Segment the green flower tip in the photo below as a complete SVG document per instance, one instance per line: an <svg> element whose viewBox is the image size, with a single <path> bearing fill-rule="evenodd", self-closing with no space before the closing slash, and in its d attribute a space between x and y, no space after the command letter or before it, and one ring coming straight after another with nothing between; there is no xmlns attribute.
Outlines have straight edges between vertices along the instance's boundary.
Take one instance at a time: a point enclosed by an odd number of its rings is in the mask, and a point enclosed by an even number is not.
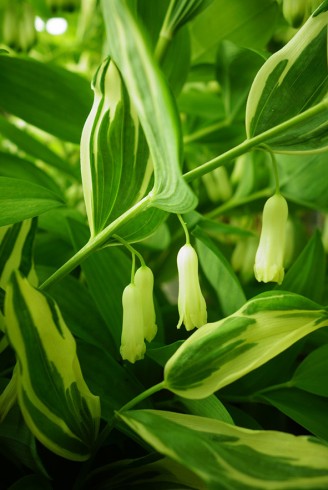
<svg viewBox="0 0 328 490"><path fill-rule="evenodd" d="M186 330L191 330L196 327L198 328L207 323L207 315L206 304L200 288L198 272L198 259L196 251L190 244L185 244L180 250L177 257L177 261L179 280L179 294L178 299L179 321L177 328L181 327L182 323L184 323Z"/></svg>
<svg viewBox="0 0 328 490"><path fill-rule="evenodd" d="M266 201L263 211L262 228L260 240L255 259L254 271L257 281L262 282L273 282L282 283L284 276L284 269L283 265L286 233L286 229L288 214L288 208L287 203L283 196L279 194L275 194Z"/></svg>

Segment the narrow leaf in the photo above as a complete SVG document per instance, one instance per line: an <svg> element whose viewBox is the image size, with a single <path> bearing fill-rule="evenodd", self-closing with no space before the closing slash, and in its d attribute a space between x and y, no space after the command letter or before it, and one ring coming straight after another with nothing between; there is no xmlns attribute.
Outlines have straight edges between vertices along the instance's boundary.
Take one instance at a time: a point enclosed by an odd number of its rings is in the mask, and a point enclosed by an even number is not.
<svg viewBox="0 0 328 490"><path fill-rule="evenodd" d="M226 318L214 323L207 324L192 334L176 352L166 364L164 372L164 379L166 388L183 397L195 399L204 398L245 375L268 361L306 335L328 324L327 312L318 305L298 295L278 291L274 293L265 293L247 302L240 310Z"/></svg>
<svg viewBox="0 0 328 490"><path fill-rule="evenodd" d="M320 347L309 354L298 367L295 372L291 381L293 386L317 395L328 397L328 386L327 382L328 376L328 345L326 344Z"/></svg>
<svg viewBox="0 0 328 490"><path fill-rule="evenodd" d="M196 198L182 178L180 169L181 155L181 132L179 120L174 101L163 76L153 57L136 20L132 15L125 0L114 0L110 3L103 1L102 3L111 55L121 73L145 134L152 159L154 170L154 186L151 192L151 200L153 205L167 211L180 213L190 211L196 204Z"/></svg>
<svg viewBox="0 0 328 490"><path fill-rule="evenodd" d="M287 433L272 431L251 430L239 427L217 420L170 412L147 410L124 412L118 416L134 431L156 450L184 466L196 474L206 485L208 489L285 489L321 489L328 485L328 447L316 439L303 436L296 437Z"/></svg>

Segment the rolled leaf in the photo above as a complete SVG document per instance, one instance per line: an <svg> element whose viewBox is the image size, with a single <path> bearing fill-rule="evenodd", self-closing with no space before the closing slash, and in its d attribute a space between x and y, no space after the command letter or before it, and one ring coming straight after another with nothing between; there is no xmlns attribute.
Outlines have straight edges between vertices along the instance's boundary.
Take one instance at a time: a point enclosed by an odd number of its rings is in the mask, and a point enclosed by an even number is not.
<svg viewBox="0 0 328 490"><path fill-rule="evenodd" d="M140 27L130 11L126 0L113 0L109 3L103 0L102 5L110 49L110 54L121 73L128 92L146 136L154 168L154 186L151 192L151 201L153 206L171 212L183 213L191 210L196 204L196 198L182 178L180 169L181 155L181 131L178 114L173 99L166 82L156 62L153 58Z"/></svg>
<svg viewBox="0 0 328 490"><path fill-rule="evenodd" d="M251 430L235 426L221 421L198 416L151 410L127 411L119 416L135 433L160 453L189 469L202 480L206 489L267 489L280 489L323 489L328 487L328 446L313 437L298 436L276 431Z"/></svg>
<svg viewBox="0 0 328 490"><path fill-rule="evenodd" d="M318 328L328 325L328 318L327 311L315 303L301 296L284 292L272 292L262 294L249 301L235 313L217 322L207 324L193 334L184 343L167 362L164 372L165 385L167 389L183 397L197 399L204 398L245 375L279 354L300 339Z"/></svg>
<svg viewBox="0 0 328 490"><path fill-rule="evenodd" d="M76 351L76 343L64 321L57 305L51 298L33 288L19 272L12 274L12 281L8 284L5 302L6 333L18 359L17 386L18 402L27 425L36 438L49 449L64 458L80 461L88 458L98 432L100 413L100 404L99 397L92 394L84 381Z"/></svg>
<svg viewBox="0 0 328 490"><path fill-rule="evenodd" d="M296 34L282 49L270 57L262 67L255 78L249 94L246 111L246 128L248 137L253 137L290 119L317 105L327 97L328 89L328 75L327 52L328 1L325 0ZM310 118L303 119L275 137L266 141L274 150L283 152L324 151L328 146L328 104L323 104L322 109Z"/></svg>
<svg viewBox="0 0 328 490"><path fill-rule="evenodd" d="M99 68L94 78L92 85L94 92L94 103L83 130L81 140L81 164L83 189L89 224L92 236L100 232L112 221L141 199L147 191L153 171L148 148L143 132L120 75L114 63L107 58Z"/></svg>

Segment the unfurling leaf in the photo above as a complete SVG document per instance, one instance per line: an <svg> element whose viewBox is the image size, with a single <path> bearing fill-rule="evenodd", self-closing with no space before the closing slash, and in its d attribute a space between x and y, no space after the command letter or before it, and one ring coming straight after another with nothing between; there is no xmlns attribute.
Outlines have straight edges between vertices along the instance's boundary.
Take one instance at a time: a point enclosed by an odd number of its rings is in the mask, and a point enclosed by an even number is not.
<svg viewBox="0 0 328 490"><path fill-rule="evenodd" d="M36 438L54 453L71 460L81 461L88 458L98 431L100 415L100 398L91 393L83 378L76 350L75 340L65 323L55 302L49 297L32 287L20 273L14 273L7 287L5 302L6 334L16 354L18 363L17 376L17 393L19 405L27 425Z"/></svg>
<svg viewBox="0 0 328 490"><path fill-rule="evenodd" d="M300 339L319 328L328 325L328 316L327 311L315 303L301 296L285 292L271 293L262 294L249 301L235 313L217 322L205 325L188 338L169 360L165 366L164 375L165 387L175 393L183 397L199 399L204 398L245 375L279 354Z"/></svg>

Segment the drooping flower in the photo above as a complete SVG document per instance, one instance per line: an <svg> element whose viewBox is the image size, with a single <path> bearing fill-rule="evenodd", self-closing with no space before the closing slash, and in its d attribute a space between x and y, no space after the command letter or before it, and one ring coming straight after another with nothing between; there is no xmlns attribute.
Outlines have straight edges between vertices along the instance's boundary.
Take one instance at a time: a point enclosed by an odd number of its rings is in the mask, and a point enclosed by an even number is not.
<svg viewBox="0 0 328 490"><path fill-rule="evenodd" d="M262 228L260 240L256 255L254 269L255 276L258 281L267 283L271 281L281 284L284 277L284 268L283 264L285 244L286 234L286 227L288 215L288 206L284 197L280 194L276 193L266 201L263 211Z"/></svg>
<svg viewBox="0 0 328 490"><path fill-rule="evenodd" d="M142 305L142 299L140 289L135 284L131 283L124 289L122 298L123 310L123 321L121 341L120 352L123 359L133 363L137 360L143 359L146 348L144 340L144 319Z"/></svg>
<svg viewBox="0 0 328 490"><path fill-rule="evenodd" d="M196 327L199 328L207 322L207 315L206 304L200 288L198 272L198 259L196 251L190 244L185 244L179 251L177 258L179 281L179 294L178 299L179 321L177 328L181 327L183 322L187 330L191 330Z"/></svg>
<svg viewBox="0 0 328 490"><path fill-rule="evenodd" d="M157 332L156 317L153 298L153 291L154 279L153 274L150 268L144 265L143 265L136 271L134 279L136 287L139 289L141 297L141 302L143 317L143 328L144 338L149 342L154 338Z"/></svg>

